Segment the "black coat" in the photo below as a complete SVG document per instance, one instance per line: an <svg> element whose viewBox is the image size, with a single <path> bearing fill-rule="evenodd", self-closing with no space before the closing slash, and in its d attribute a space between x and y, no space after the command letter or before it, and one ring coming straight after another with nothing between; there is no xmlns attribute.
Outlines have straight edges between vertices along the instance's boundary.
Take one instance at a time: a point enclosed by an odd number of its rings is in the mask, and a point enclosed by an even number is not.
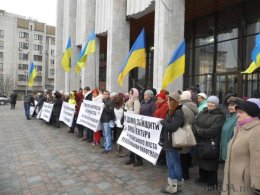
<svg viewBox="0 0 260 195"><path fill-rule="evenodd" d="M172 133L176 131L178 128L183 126L184 124L184 114L180 105L176 110L174 114L173 115L169 114L167 114L167 116L165 120L161 121L163 134L164 139L164 143L163 148L166 149L173 149L172 144Z"/></svg>
<svg viewBox="0 0 260 195"><path fill-rule="evenodd" d="M222 110L218 108L213 110L209 110L205 107L197 116L193 125L192 128L193 131L197 141L197 150L199 158L199 167L202 169L209 171L217 171L218 167L218 163L220 147L220 141L221 129L225 121L225 116Z"/></svg>
<svg viewBox="0 0 260 195"><path fill-rule="evenodd" d="M56 99L56 97L53 102L54 105L53 106L52 114L55 116L59 116L60 114L63 102L61 99L61 98Z"/></svg>
<svg viewBox="0 0 260 195"><path fill-rule="evenodd" d="M111 99L107 100L103 99L104 107L101 117L101 122L104 123L108 123L110 121L115 119L114 108L114 104L112 100Z"/></svg>
<svg viewBox="0 0 260 195"><path fill-rule="evenodd" d="M12 104L16 104L17 98L17 94L16 93L12 93L10 96L10 103Z"/></svg>

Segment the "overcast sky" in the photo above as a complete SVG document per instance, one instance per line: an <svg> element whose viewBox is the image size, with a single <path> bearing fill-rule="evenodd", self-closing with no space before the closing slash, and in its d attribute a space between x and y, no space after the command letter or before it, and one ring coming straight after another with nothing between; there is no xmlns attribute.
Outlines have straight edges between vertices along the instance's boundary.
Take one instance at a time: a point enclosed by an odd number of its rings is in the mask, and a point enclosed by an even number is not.
<svg viewBox="0 0 260 195"><path fill-rule="evenodd" d="M56 26L56 8L57 0L0 0L0 9L5 10L8 12L20 15L27 17L32 17L30 18L35 19L39 22L42 22L47 24L50 25Z"/></svg>

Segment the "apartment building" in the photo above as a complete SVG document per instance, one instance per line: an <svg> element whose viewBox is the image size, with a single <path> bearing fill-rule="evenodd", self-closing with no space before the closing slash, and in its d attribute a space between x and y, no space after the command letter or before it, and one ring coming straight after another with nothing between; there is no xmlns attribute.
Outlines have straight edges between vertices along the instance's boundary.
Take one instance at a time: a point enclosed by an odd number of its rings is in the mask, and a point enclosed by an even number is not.
<svg viewBox="0 0 260 195"><path fill-rule="evenodd" d="M0 10L0 82L0 93L9 94L14 89L20 98L30 91L42 91L45 89L53 89L54 84L55 64L55 27L20 16ZM28 87L28 68L32 62L35 64L38 74L32 87Z"/></svg>

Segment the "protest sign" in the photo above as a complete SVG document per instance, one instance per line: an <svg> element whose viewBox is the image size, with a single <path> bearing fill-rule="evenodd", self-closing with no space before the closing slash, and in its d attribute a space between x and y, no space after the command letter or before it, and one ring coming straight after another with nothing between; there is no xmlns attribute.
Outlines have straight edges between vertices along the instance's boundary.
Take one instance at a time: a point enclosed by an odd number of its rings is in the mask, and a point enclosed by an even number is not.
<svg viewBox="0 0 260 195"><path fill-rule="evenodd" d="M125 112L124 115L124 128L119 138L117 143L121 145L147 160L155 165L158 159L160 152L162 148L158 143L159 142L162 125L161 126L160 122L162 119L134 114L129 112Z"/></svg>
<svg viewBox="0 0 260 195"><path fill-rule="evenodd" d="M53 104L48 103L44 102L40 116L40 118L46 121L47 122L51 121L50 120L51 115L53 107Z"/></svg>
<svg viewBox="0 0 260 195"><path fill-rule="evenodd" d="M63 102L62 107L60 114L59 120L62 121L70 127L71 127L73 122L75 111L75 106L74 104L70 104L66 102Z"/></svg>
<svg viewBox="0 0 260 195"><path fill-rule="evenodd" d="M77 124L80 124L94 131L101 130L99 129L98 128L99 124L103 109L104 105L103 103L99 103L87 100L84 100L81 105L80 111L77 120Z"/></svg>
<svg viewBox="0 0 260 195"><path fill-rule="evenodd" d="M34 106L30 106L30 116L32 116L35 110L35 107Z"/></svg>

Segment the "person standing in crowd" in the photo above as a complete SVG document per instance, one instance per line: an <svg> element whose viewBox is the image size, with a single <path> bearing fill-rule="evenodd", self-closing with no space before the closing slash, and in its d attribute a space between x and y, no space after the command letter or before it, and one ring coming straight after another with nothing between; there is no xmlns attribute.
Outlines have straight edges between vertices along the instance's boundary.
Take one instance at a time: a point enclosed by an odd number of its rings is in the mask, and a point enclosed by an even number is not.
<svg viewBox="0 0 260 195"><path fill-rule="evenodd" d="M68 103L76 106L75 93L74 91L73 91L69 93L69 99ZM69 131L67 132L70 133L74 133L74 131L76 124L76 117L74 113L73 123L72 121L72 126L71 126Z"/></svg>
<svg viewBox="0 0 260 195"><path fill-rule="evenodd" d="M81 91L80 91L75 94L76 106L76 113L75 111L76 118L78 117L80 109L82 103L84 98L82 89ZM78 130L78 136L79 138L83 137L83 133L84 127L83 125L77 124Z"/></svg>
<svg viewBox="0 0 260 195"><path fill-rule="evenodd" d="M123 95L120 95L120 94L115 98L114 105L115 120L116 132L116 140L117 142L119 138L123 129L124 106L124 102ZM117 156L119 157L123 157L127 154L122 153L122 149L124 149L118 143L117 146Z"/></svg>
<svg viewBox="0 0 260 195"><path fill-rule="evenodd" d="M125 109L129 112L136 114L140 114L140 108L139 93L137 89L136 88L132 88L129 92L129 99L126 103L125 105ZM130 159L124 164L127 165L135 164L135 161L139 162L136 164L141 164L142 162L142 158L134 153L135 152L130 151Z"/></svg>
<svg viewBox="0 0 260 195"><path fill-rule="evenodd" d="M146 90L144 93L144 98L142 102L141 103L140 114L146 116L153 116L153 114L156 109L156 105L154 101L154 98L153 91L149 90Z"/></svg>
<svg viewBox="0 0 260 195"><path fill-rule="evenodd" d="M100 141L102 133L102 128L101 123L100 121L96 130L96 132L94 132L94 140L93 145L98 146L100 145ZM99 90L98 89L94 89L92 92L92 101L98 103L103 103L103 95L101 94L99 94Z"/></svg>
<svg viewBox="0 0 260 195"><path fill-rule="evenodd" d="M55 90L54 95L53 107L51 120L53 120L53 125L57 127L58 128L60 128L60 123L59 118L62 106L61 94L57 91L56 92Z"/></svg>
<svg viewBox="0 0 260 195"><path fill-rule="evenodd" d="M15 107L17 99L17 95L14 90L13 90L10 96L10 99L11 109L15 109Z"/></svg>
<svg viewBox="0 0 260 195"><path fill-rule="evenodd" d="M111 128L113 128L113 126L111 126L111 123L114 124L115 117L114 110L114 104L112 100L110 99L110 95L109 91L105 90L104 89L103 96L103 100L104 106L100 121L103 129L103 135L105 139L104 147L104 151L101 152L104 154L110 152L112 149L112 132Z"/></svg>
<svg viewBox="0 0 260 195"><path fill-rule="evenodd" d="M168 109L168 105L166 100L166 96L165 93L161 93L156 95L157 100L156 103L156 109L153 114L154 117L159 118L166 119ZM162 165L166 163L166 155L165 150L161 150L161 152L157 161L157 165ZM161 132L160 139L159 145L163 145L163 135Z"/></svg>
<svg viewBox="0 0 260 195"><path fill-rule="evenodd" d="M227 147L229 142L233 136L233 132L235 125L236 127L237 120L237 116L235 107L236 107L238 101L242 101L243 100L237 97L231 97L227 100L228 108L228 114L226 114L226 119L221 131L221 143L220 147L221 151L220 152L220 156L221 160L226 161L227 153Z"/></svg>
<svg viewBox="0 0 260 195"><path fill-rule="evenodd" d="M176 92L174 92L168 95L168 111L166 119L161 121L164 139L163 146L163 148L166 152L166 159L168 170L168 185L160 191L166 193L175 193L182 190L182 186L184 181L182 177L182 171L180 157L180 148L173 148L172 143L172 133L176 131L180 127L184 125L184 116L181 105L179 105L180 95Z"/></svg>
<svg viewBox="0 0 260 195"><path fill-rule="evenodd" d="M248 101L243 102L239 101L236 106L237 114L237 125L234 129L234 135L228 145L228 152L224 170L224 174L223 189L221 195L251 195L260 194L260 140L260 119L259 121L260 113L260 109L255 103Z"/></svg>
<svg viewBox="0 0 260 195"><path fill-rule="evenodd" d="M184 114L184 119L185 125L190 125L191 127L195 120L195 116L196 116L198 112L197 105L192 101L191 96L191 92L187 90L188 91L183 91L181 95L180 96L180 105L182 105L182 109ZM189 168L191 165L191 161L192 161L190 152L191 148L192 147L187 147L189 148L182 148L181 155L180 154L181 159L182 171L183 178L186 180L189 179Z"/></svg>
<svg viewBox="0 0 260 195"><path fill-rule="evenodd" d="M32 92L32 93L24 97L24 105L25 115L27 120L30 120L30 106L35 106L34 100L35 92Z"/></svg>
<svg viewBox="0 0 260 195"><path fill-rule="evenodd" d="M197 116L194 123L192 128L197 141L197 151L199 159L199 173L200 177L195 180L198 183L207 183L209 189L211 188L215 189L217 187L218 183L217 175L218 165L220 146L220 141L221 129L223 125L225 120L225 116L222 110L218 108L219 102L218 97L214 96L210 96L207 100L207 107L202 110Z"/></svg>
<svg viewBox="0 0 260 195"><path fill-rule="evenodd" d="M117 135L115 134L117 134L116 130L116 126L112 127L111 126L112 138L112 142L115 143L117 139L116 140ZM110 94L110 99L112 100L113 104L115 100L118 95L118 93L117 92L113 92L111 93Z"/></svg>
<svg viewBox="0 0 260 195"><path fill-rule="evenodd" d="M207 108L207 95L204 93L199 93L198 95L197 93L198 107L198 112L201 112L206 106Z"/></svg>
<svg viewBox="0 0 260 195"><path fill-rule="evenodd" d="M82 141L87 141L88 143L92 143L93 141L93 130L90 129L86 127L85 130L86 128L86 138L82 139ZM88 87L85 87L83 91L84 97L85 100L92 101L92 93L90 89L90 87L86 86Z"/></svg>

